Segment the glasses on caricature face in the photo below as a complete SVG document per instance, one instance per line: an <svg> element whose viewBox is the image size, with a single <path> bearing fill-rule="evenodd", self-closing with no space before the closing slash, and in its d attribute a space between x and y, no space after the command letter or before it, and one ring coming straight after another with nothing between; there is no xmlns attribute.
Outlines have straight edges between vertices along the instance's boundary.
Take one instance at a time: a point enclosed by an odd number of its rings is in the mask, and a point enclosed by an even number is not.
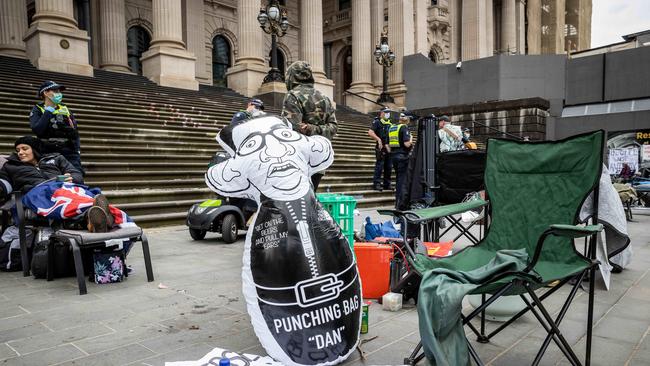
<svg viewBox="0 0 650 366"><path fill-rule="evenodd" d="M269 132L256 132L247 137L240 145L237 151L237 155L242 156L247 156L259 151L266 147L268 138L273 138L279 142L292 142L300 139L301 135L296 132L289 129L283 125L274 125Z"/></svg>

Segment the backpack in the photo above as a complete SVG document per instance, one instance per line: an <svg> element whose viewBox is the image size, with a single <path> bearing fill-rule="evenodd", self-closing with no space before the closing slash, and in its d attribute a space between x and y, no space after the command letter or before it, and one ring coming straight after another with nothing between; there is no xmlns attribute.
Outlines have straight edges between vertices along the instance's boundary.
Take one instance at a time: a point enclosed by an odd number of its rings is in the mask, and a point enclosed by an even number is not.
<svg viewBox="0 0 650 366"><path fill-rule="evenodd" d="M93 275L92 277L95 283L100 284L122 282L126 273L126 253L125 249L117 246L113 246L94 250L93 253Z"/></svg>

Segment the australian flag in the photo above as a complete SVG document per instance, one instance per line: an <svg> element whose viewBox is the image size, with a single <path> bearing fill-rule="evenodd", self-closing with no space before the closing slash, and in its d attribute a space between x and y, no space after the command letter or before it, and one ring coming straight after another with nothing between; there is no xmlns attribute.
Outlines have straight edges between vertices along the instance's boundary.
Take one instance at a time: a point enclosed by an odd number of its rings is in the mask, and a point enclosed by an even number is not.
<svg viewBox="0 0 650 366"><path fill-rule="evenodd" d="M89 208L93 205L95 195L102 193L99 188L90 188L86 186L72 183L58 182L45 182L31 189L23 198L23 202L24 206L39 215L57 221L81 217L85 212ZM132 220L121 210L111 205L109 207L110 213L114 217L115 225L121 227L134 225Z"/></svg>

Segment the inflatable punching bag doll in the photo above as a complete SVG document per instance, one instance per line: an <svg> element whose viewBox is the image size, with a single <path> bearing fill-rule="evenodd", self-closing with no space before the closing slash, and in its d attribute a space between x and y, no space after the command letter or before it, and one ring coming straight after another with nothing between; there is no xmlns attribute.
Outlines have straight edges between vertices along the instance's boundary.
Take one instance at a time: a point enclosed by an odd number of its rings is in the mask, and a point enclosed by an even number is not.
<svg viewBox="0 0 650 366"><path fill-rule="evenodd" d="M354 351L359 340L361 317L361 288L355 260L349 245L338 226L317 200L310 183L310 175L325 169L333 163L333 150L330 141L321 136L305 136L293 131L287 123L278 117L268 115L252 119L236 126L227 126L218 133L217 140L232 157L210 168L206 174L206 183L212 190L223 196L251 198L257 201L258 209L254 221L247 232L243 261L243 291L255 333L268 354L285 365L332 365L342 362Z"/></svg>

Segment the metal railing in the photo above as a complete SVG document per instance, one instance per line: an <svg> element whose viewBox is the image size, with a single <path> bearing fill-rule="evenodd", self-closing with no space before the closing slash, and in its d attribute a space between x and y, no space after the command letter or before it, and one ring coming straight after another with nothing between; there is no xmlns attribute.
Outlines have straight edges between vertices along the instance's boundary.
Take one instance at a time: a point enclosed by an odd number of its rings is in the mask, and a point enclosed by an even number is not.
<svg viewBox="0 0 650 366"><path fill-rule="evenodd" d="M376 101L368 98L356 93L348 91L344 91L343 94L344 97L345 95L345 100L347 103L347 95L352 95L370 102L380 106L383 108L387 107L383 104L379 103Z"/></svg>

